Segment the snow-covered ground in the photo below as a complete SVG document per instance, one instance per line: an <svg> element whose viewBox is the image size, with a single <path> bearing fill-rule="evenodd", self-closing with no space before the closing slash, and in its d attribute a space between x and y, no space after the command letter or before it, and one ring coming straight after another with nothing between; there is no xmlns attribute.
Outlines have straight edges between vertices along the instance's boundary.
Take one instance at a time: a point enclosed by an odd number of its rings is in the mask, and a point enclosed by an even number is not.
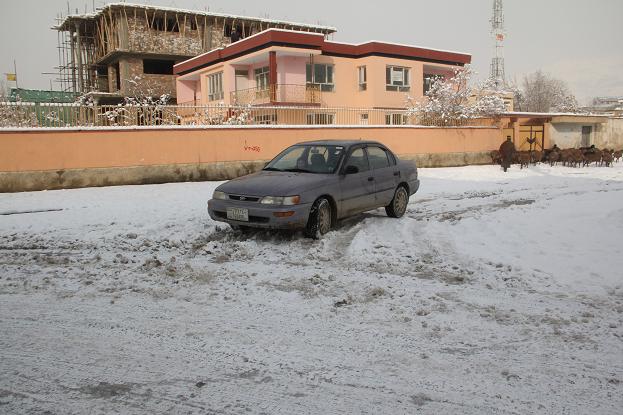
<svg viewBox="0 0 623 415"><path fill-rule="evenodd" d="M402 220L389 219L379 210L346 221L320 241L305 240L300 234L258 232L244 236L208 219L205 205L217 182L81 189L0 195L0 413L86 413L331 414L335 413L568 414L621 414L623 398L623 164L612 167L573 168L540 166L522 170L514 167L506 174L492 166L421 170L422 186Z"/></svg>

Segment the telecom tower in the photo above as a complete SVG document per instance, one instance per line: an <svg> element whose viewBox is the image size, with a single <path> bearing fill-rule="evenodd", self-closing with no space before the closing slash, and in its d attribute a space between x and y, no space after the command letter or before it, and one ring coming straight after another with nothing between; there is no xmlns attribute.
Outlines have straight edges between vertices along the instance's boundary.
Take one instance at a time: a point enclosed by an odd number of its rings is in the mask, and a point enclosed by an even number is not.
<svg viewBox="0 0 623 415"><path fill-rule="evenodd" d="M490 77L498 88L505 86L505 76L504 63L503 46L505 35L504 25L503 4L503 0L493 0L493 14L491 20L491 34L494 40L494 55L491 62L490 71Z"/></svg>

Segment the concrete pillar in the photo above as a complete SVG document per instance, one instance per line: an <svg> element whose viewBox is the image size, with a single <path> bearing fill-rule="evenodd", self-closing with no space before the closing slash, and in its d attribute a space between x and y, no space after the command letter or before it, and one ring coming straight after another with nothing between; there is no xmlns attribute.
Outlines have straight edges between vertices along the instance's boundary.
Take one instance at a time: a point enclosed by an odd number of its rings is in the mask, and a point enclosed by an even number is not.
<svg viewBox="0 0 623 415"><path fill-rule="evenodd" d="M270 98L271 102L276 102L277 94L277 66L276 51L269 51L269 84Z"/></svg>

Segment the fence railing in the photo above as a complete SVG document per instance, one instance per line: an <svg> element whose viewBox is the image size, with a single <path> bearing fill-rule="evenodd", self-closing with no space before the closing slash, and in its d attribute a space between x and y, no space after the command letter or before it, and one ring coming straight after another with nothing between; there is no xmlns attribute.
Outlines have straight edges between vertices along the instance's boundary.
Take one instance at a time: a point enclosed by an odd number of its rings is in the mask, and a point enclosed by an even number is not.
<svg viewBox="0 0 623 415"><path fill-rule="evenodd" d="M321 104L321 91L319 85L283 84L274 84L262 89L256 88L252 88L234 91L230 92L230 98L231 102L237 105L258 105L276 103L284 105L293 104Z"/></svg>
<svg viewBox="0 0 623 415"><path fill-rule="evenodd" d="M234 125L400 125L447 126L457 127L466 126L492 126L492 119L472 119L446 120L436 117L420 117L406 110L339 107L334 108L307 106L274 106L176 105L87 105L54 103L40 104L18 102L0 102L0 127L25 128L48 127L142 126L191 125L201 126Z"/></svg>

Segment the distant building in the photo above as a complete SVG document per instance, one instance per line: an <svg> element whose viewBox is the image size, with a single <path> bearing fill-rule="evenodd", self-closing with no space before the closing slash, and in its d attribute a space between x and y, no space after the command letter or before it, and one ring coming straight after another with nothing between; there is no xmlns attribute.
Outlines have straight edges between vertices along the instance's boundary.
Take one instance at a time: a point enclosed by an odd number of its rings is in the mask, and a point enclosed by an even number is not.
<svg viewBox="0 0 623 415"><path fill-rule="evenodd" d="M59 80L63 90L80 94L89 93L100 103L118 102L124 97L138 93L153 95L170 94L175 102L176 95L173 65L206 52L230 44L232 37L242 39L270 28L281 28L316 33L326 36L337 30L331 27L258 18L156 6L121 3L111 3L93 13L69 15L60 20L54 28L59 32ZM133 82L137 76L141 80L137 85Z"/></svg>
<svg viewBox="0 0 623 415"><path fill-rule="evenodd" d="M11 88L8 98L8 102L17 102L19 101L33 103L73 103L76 99L76 95L72 92L41 90L18 88Z"/></svg>
<svg viewBox="0 0 623 415"><path fill-rule="evenodd" d="M396 109L405 109L407 93L415 98L423 97L433 80L440 76L452 76L456 68L471 62L471 54L374 41L358 44L351 44L329 41L321 34L275 29L270 29L220 49L214 50L175 65L174 73L178 75L177 84L178 103L205 104L277 105L305 105L309 106ZM397 113L395 118L389 113L388 124L402 124L401 115ZM318 114L326 124L334 123L331 114ZM309 114L311 123L318 124L314 114Z"/></svg>
<svg viewBox="0 0 623 415"><path fill-rule="evenodd" d="M617 116L623 116L623 95L618 97L600 97L594 98L592 104L588 106L582 108L584 111L595 114L603 114Z"/></svg>

